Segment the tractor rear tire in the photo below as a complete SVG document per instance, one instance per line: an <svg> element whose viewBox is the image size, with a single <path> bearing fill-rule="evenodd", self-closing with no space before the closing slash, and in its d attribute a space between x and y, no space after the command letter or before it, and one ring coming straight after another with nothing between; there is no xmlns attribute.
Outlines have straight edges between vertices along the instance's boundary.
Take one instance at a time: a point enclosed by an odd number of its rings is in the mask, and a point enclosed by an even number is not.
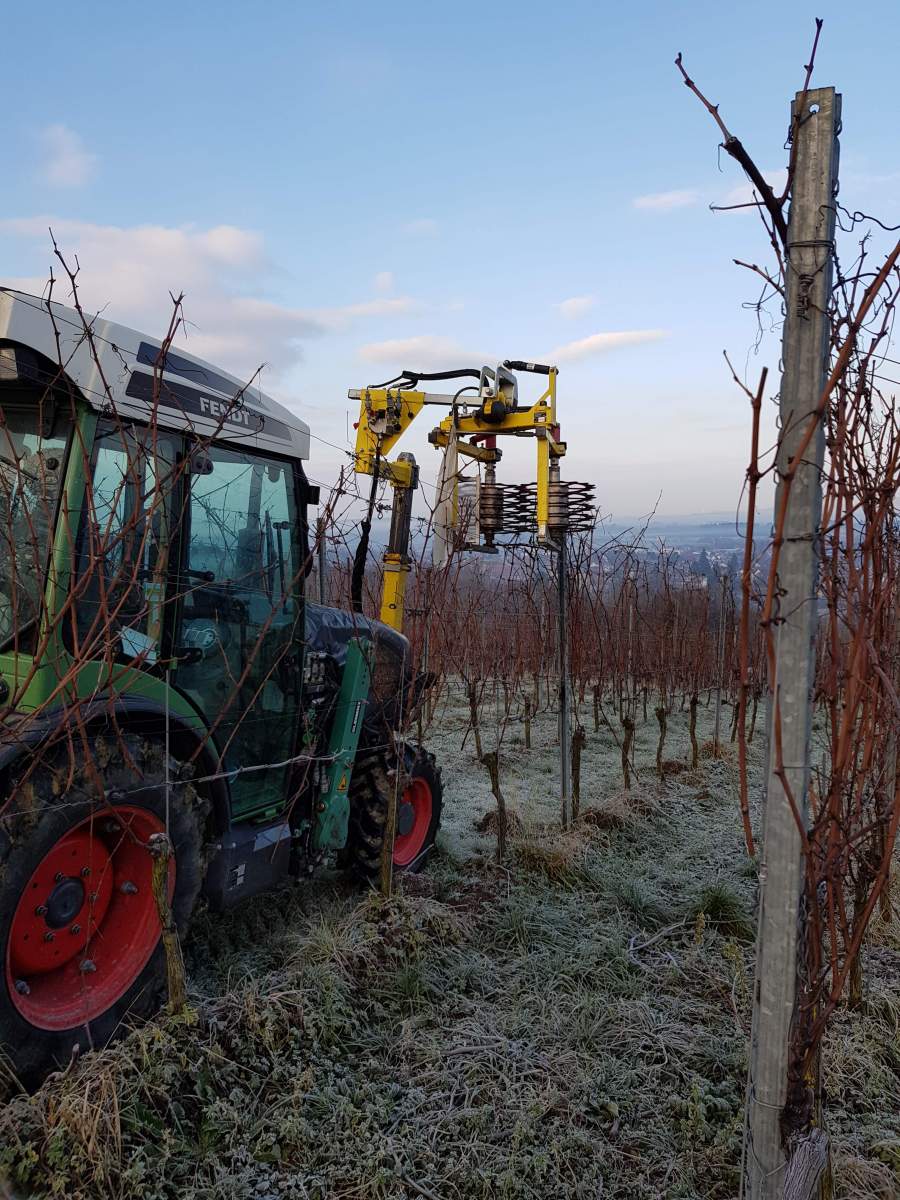
<svg viewBox="0 0 900 1200"><path fill-rule="evenodd" d="M398 799L397 830L394 843L393 871L416 873L423 868L434 846L441 819L443 792L440 770L436 767L434 755L407 747L405 754L405 770L401 782L403 790ZM366 757L364 750L354 767L350 787L350 821L345 862L351 874L368 882L378 882L381 856L394 780L384 756L378 755Z"/></svg>
<svg viewBox="0 0 900 1200"><path fill-rule="evenodd" d="M0 1049L21 1084L32 1088L53 1068L67 1064L76 1051L103 1046L125 1028L124 1022L154 1014L166 998L167 978L158 911L152 893L148 837L166 830L165 756L160 744L128 734L94 738L88 748L106 798L98 795L97 775L76 763L71 775L68 752L51 751L36 765L22 767L0 814ZM180 933L184 933L201 886L204 813L194 788L182 783L169 789L168 834L171 847L169 891L172 915ZM178 764L170 760L169 778L177 778Z"/></svg>

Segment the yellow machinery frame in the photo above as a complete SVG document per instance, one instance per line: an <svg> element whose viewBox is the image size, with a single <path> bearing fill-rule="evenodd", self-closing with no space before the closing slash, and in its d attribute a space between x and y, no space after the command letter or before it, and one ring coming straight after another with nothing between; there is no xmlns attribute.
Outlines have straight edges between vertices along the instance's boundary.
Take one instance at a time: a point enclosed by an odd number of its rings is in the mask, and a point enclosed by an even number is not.
<svg viewBox="0 0 900 1200"><path fill-rule="evenodd" d="M405 587L411 564L407 551L412 494L418 483L418 469L412 455L402 454L392 462L387 456L427 405L447 406L451 411L429 434L429 442L446 451L455 435L457 452L480 463L494 464L501 458L501 450L479 442L497 436L535 437L537 445L536 529L539 542L549 543L550 491L551 473L567 450L560 438L556 412L558 368L507 362L486 376L499 380L501 372L511 380L510 369L519 369L548 375L547 387L536 403L524 408L497 402L495 391L479 393L477 411L470 411L477 398L431 393L407 387L382 386L348 391L348 396L360 404L354 459L355 472L388 481L395 490L391 539L383 556L383 578L380 619L399 632L403 628Z"/></svg>

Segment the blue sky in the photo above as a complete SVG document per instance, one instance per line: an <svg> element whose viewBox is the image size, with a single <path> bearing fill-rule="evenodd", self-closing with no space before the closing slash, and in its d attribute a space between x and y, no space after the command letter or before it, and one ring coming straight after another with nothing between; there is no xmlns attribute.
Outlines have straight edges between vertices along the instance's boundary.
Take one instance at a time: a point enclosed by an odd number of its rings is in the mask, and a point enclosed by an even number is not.
<svg viewBox="0 0 900 1200"><path fill-rule="evenodd" d="M800 84L816 15L826 18L814 81L843 91L842 200L894 222L900 205L894 84L900 13L895 4L719 4L460 3L432 8L410 3L132 5L89 2L19 6L4 17L7 112L0 254L3 282L45 279L51 259L46 227L52 223L62 247L80 255L85 300L121 322L162 334L169 290L184 289L193 351L244 374L265 361L264 387L303 413L320 439L345 445L349 388L389 378L402 367L460 365L497 357L558 357L567 477L594 480L603 510L618 516L659 508L669 514L733 509L740 492L748 441L748 406L727 376L722 350L755 382L763 362L777 368L777 333L754 355L753 280L730 260L765 258L765 236L750 214L710 214L708 204L728 200L743 183L736 166L718 154L715 127L680 82L672 59L682 49L689 70L768 173L782 168L790 97ZM343 459L339 451L316 441L311 474L327 482ZM428 479L438 471L423 431L411 441ZM517 446L505 478L528 478L531 465Z"/></svg>

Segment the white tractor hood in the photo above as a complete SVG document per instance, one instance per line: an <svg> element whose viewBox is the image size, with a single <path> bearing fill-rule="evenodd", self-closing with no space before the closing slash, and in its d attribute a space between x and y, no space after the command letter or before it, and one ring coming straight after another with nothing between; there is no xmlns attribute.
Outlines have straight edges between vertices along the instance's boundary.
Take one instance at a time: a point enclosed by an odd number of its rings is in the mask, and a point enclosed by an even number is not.
<svg viewBox="0 0 900 1200"><path fill-rule="evenodd" d="M200 435L306 460L309 456L309 427L298 416L263 393L255 384L249 384L182 350L169 349L161 374L156 366L160 351L159 340L91 314L82 317L72 308L0 286L0 344L23 346L60 367L91 407L100 412L148 423L156 409L159 426L175 430L191 430Z"/></svg>

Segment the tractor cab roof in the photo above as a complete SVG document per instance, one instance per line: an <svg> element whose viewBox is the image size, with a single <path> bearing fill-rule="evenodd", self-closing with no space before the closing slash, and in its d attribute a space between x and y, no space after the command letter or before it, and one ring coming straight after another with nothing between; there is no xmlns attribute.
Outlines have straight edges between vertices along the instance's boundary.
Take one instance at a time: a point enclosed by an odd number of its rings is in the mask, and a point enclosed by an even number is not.
<svg viewBox="0 0 900 1200"><path fill-rule="evenodd" d="M158 425L297 458L309 458L309 426L292 412L274 401L259 389L182 350L169 349L159 374L160 341L96 315L81 315L73 308L0 286L0 380L52 381L57 375L57 363L93 410L147 423L156 409Z"/></svg>

